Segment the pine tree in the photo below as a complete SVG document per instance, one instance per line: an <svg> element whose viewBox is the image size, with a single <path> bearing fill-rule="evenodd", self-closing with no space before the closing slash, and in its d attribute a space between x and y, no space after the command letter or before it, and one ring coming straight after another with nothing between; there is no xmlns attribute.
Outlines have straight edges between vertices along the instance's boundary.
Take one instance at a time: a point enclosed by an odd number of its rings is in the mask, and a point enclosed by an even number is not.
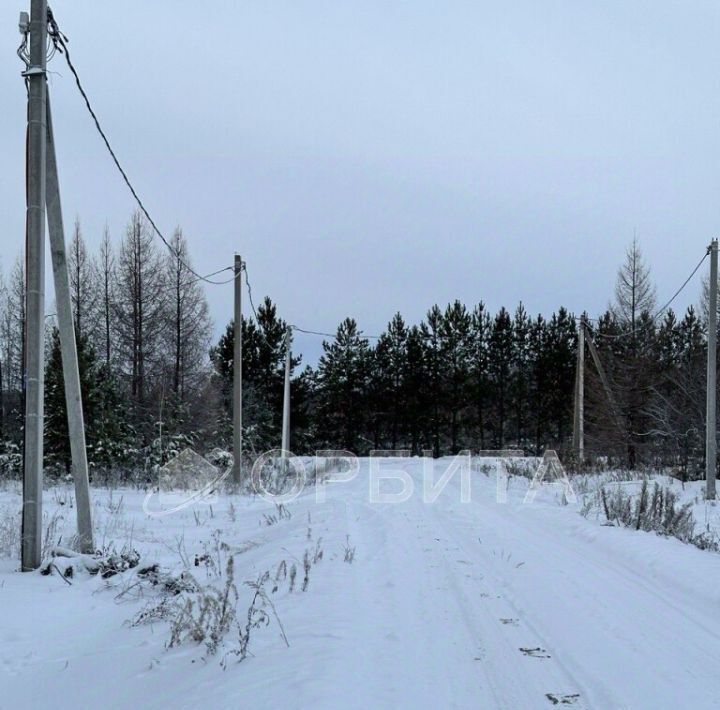
<svg viewBox="0 0 720 710"><path fill-rule="evenodd" d="M406 343L406 357L404 365L404 382L403 393L405 426L412 455L421 455L423 451L431 445L427 433L430 428L429 417L430 407L430 396L427 386L428 375L427 350L423 333L418 326L413 325L409 328Z"/></svg>
<svg viewBox="0 0 720 710"><path fill-rule="evenodd" d="M318 437L321 444L328 448L340 447L354 453L366 452L368 447L363 437L367 417L366 408L366 395L369 376L369 342L360 336L356 322L349 317L339 325L334 342L323 342L323 354L320 359L317 370L318 391L317 400Z"/></svg>
<svg viewBox="0 0 720 710"><path fill-rule="evenodd" d="M555 448L562 448L566 446L572 430L572 407L575 378L577 339L575 319L571 317L566 309L562 307L549 319L546 346L548 350L550 371L548 392L545 403L550 413L551 420L554 425L553 437Z"/></svg>
<svg viewBox="0 0 720 710"><path fill-rule="evenodd" d="M127 437L127 431L122 414L123 408L114 379L96 353L87 336L76 333L76 338L88 461L94 465L110 465L122 459L122 449ZM45 375L45 452L49 462L70 470L71 457L59 330L53 327Z"/></svg>
<svg viewBox="0 0 720 710"><path fill-rule="evenodd" d="M548 326L542 315L538 315L532 322L528 337L528 343L531 377L530 394L533 447L536 455L541 454L547 442L548 418L547 401L551 388Z"/></svg>
<svg viewBox="0 0 720 710"><path fill-rule="evenodd" d="M491 318L484 304L480 302L473 310L472 321L471 383L471 390L474 402L479 449L486 449L486 436L489 402L491 394L490 387L489 357L490 339L492 328Z"/></svg>
<svg viewBox="0 0 720 710"><path fill-rule="evenodd" d="M490 336L490 350L489 367L495 408L493 425L494 441L495 447L501 449L505 447L505 438L509 404L509 393L511 381L511 368L513 349L513 335L512 322L508 312L503 306L494 319Z"/></svg>
<svg viewBox="0 0 720 710"><path fill-rule="evenodd" d="M439 458L442 453L442 445L441 434L444 427L445 391L443 384L442 339L441 332L443 317L442 312L438 306L434 305L427 313L427 321L420 324L420 332L424 345L425 377L425 387L429 404L429 409L426 420L429 429L427 438L431 444L434 458Z"/></svg>
<svg viewBox="0 0 720 710"><path fill-rule="evenodd" d="M513 322L513 353L511 391L515 422L515 431L516 445L520 448L524 447L524 442L526 435L526 424L530 379L530 348L529 337L531 326L531 322L521 302L515 312Z"/></svg>
<svg viewBox="0 0 720 710"><path fill-rule="evenodd" d="M450 453L455 454L460 450L462 417L468 404L468 385L470 369L472 318L463 304L456 300L453 304L447 306L441 322L441 357L444 364L446 397L444 399L449 412L450 428L449 437Z"/></svg>
<svg viewBox="0 0 720 710"><path fill-rule="evenodd" d="M251 449L261 451L279 446L281 429L287 323L278 317L276 307L267 296L257 309L258 323L243 318L242 331L243 427L244 439ZM212 348L210 354L214 369L220 380L227 413L231 413L234 370L234 323L230 322L216 346ZM291 361L291 373L301 364L301 356L292 356ZM306 407L298 396L292 394L294 388L291 386L291 400L296 402L298 407Z"/></svg>
<svg viewBox="0 0 720 710"><path fill-rule="evenodd" d="M386 332L381 335L372 353L372 363L370 383L370 397L369 408L372 420L371 426L375 449L387 447L397 449L407 428L405 420L406 394L405 382L406 350L408 330L400 313L396 313L388 324Z"/></svg>

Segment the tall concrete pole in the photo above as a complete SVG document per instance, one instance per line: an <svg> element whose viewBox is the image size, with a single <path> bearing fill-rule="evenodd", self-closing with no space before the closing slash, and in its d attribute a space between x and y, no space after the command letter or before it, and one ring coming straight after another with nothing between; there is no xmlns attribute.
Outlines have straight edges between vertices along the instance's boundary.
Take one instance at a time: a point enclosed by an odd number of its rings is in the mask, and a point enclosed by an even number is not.
<svg viewBox="0 0 720 710"><path fill-rule="evenodd" d="M718 239L713 239L710 246L710 294L708 314L708 342L707 365L706 450L706 500L716 500L716 470L717 452L716 429L716 365L717 343L717 310L718 288Z"/></svg>
<svg viewBox="0 0 720 710"><path fill-rule="evenodd" d="M578 456L578 460L582 462L584 458L584 375L585 343L585 329L584 316L581 317L578 327L578 338L576 368L576 381L574 423L574 448Z"/></svg>
<svg viewBox="0 0 720 710"><path fill-rule="evenodd" d="M24 372L25 402L23 502L21 554L21 567L24 572L35 569L41 564L42 522L44 357L44 276L46 173L46 80L47 0L31 0L30 27L30 65L25 74L28 80L27 189L26 237L26 310Z"/></svg>
<svg viewBox="0 0 720 710"><path fill-rule="evenodd" d="M56 307L60 338L65 395L73 474L75 487L76 507L79 547L82 552L90 553L94 551L84 419L76 340L69 283L57 166L49 96L47 96L46 183L46 196L47 218L55 287Z"/></svg>
<svg viewBox="0 0 720 710"><path fill-rule="evenodd" d="M234 340L233 363L233 453L234 459L233 480L236 484L240 484L242 479L242 274L242 260L239 254L235 254L234 261Z"/></svg>
<svg viewBox="0 0 720 710"><path fill-rule="evenodd" d="M290 450L290 385L291 363L291 328L288 327L286 334L286 347L285 368L282 423L282 458L287 458Z"/></svg>

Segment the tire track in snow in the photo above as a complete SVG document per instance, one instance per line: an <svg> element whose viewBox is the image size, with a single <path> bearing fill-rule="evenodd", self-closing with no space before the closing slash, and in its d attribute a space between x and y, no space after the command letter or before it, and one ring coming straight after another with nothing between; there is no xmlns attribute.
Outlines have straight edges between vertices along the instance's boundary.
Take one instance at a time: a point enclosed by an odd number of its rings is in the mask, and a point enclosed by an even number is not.
<svg viewBox="0 0 720 710"><path fill-rule="evenodd" d="M522 656L521 648L538 648L543 650L552 646L527 620L525 613L514 605L502 592L506 585L503 576L499 574L483 549L469 549L465 536L460 535L453 527L452 518L434 505L426 505L426 514L434 519L438 527L462 552L465 558L480 562L485 575L486 595L473 604L475 623L482 619L480 625L495 645L489 653L500 653L501 664L519 671L508 678L505 670L498 669L498 663L491 663L487 673L505 678L505 694L511 696L510 704L505 703L499 707L525 708L546 707L551 704L548 693L560 696L580 693L580 699L573 705L577 708L590 708L586 689L559 659L559 654L552 648L551 658ZM500 620L518 618L518 625L504 624ZM522 665L527 658L527 663L543 663L543 667ZM454 579L451 568L447 570L449 578ZM618 707L604 703L602 707Z"/></svg>

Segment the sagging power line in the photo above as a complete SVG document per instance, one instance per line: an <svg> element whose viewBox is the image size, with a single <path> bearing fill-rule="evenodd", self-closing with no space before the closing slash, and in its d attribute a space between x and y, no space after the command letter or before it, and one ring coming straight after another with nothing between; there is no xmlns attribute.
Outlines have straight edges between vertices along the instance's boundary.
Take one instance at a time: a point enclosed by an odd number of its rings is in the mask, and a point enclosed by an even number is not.
<svg viewBox="0 0 720 710"><path fill-rule="evenodd" d="M47 7L47 19L48 23L47 34L55 50L64 56L66 63L74 78L78 89L97 130L112 160L140 209L156 234L179 262L200 281L213 285L222 285L234 280L220 281L215 281L199 273L183 260L178 252L166 238L155 222L126 173L112 147L84 88L78 73L71 59L68 46L69 39L59 28L51 9ZM23 58L20 49L17 54ZM226 267L223 271L234 267Z"/></svg>
<svg viewBox="0 0 720 710"><path fill-rule="evenodd" d="M689 284L711 252L712 245L707 247L705 253L689 275L666 303L652 314L651 318L651 322L655 323L658 319L672 304L675 300ZM608 340L616 340L635 336L637 332L636 327L628 332L613 334L603 333L596 329L594 332L594 336ZM585 324L589 329L588 322L595 319L584 318Z"/></svg>

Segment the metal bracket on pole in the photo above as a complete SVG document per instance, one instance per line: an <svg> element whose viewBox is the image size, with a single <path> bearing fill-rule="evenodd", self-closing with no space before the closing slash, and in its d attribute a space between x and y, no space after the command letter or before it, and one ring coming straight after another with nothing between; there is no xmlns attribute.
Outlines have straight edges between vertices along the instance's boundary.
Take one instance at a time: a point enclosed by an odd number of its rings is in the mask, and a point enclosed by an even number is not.
<svg viewBox="0 0 720 710"><path fill-rule="evenodd" d="M24 77L31 77L40 75L41 76L46 76L46 71L44 68L36 66L33 66L20 73Z"/></svg>
<svg viewBox="0 0 720 710"><path fill-rule="evenodd" d="M31 66L21 73L22 76L27 77L38 76L38 75L42 76L46 76L46 71L43 67L37 66Z"/></svg>

